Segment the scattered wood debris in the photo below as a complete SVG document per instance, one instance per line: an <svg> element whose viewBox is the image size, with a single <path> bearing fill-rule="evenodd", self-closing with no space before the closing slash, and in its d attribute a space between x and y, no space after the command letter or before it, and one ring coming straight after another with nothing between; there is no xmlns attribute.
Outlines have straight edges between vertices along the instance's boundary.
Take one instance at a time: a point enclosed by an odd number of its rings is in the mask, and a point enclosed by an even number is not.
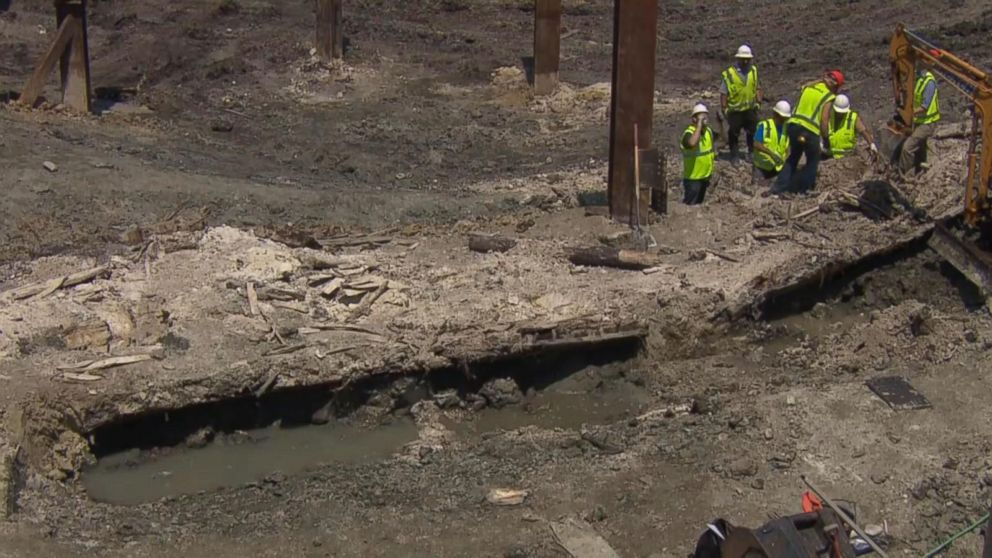
<svg viewBox="0 0 992 558"><path fill-rule="evenodd" d="M89 360L71 364L57 366L56 369L60 371L72 371L85 372L110 368L141 362L151 360L155 357L151 354L146 353L133 355L112 357L98 360Z"/></svg>
<svg viewBox="0 0 992 558"><path fill-rule="evenodd" d="M641 270L654 267L661 263L657 255L652 253L619 249L606 246L599 246L595 247L589 247L573 248L569 250L568 257L569 261L576 265L610 267L622 269Z"/></svg>
<svg viewBox="0 0 992 558"><path fill-rule="evenodd" d="M3 294L15 300L21 300L37 296L40 298L47 296L60 289L67 288L93 280L101 276L107 275L110 271L109 266L98 266L83 271L68 275L55 278L44 282L32 284L7 291Z"/></svg>
<svg viewBox="0 0 992 558"><path fill-rule="evenodd" d="M494 488L489 491L486 496L486 501L493 505L502 506L514 506L522 504L529 495L529 491L525 490Z"/></svg>
<svg viewBox="0 0 992 558"><path fill-rule="evenodd" d="M250 315L257 316L261 314L261 312L258 303L258 296L253 282L248 282L246 285L246 294L249 304Z"/></svg>

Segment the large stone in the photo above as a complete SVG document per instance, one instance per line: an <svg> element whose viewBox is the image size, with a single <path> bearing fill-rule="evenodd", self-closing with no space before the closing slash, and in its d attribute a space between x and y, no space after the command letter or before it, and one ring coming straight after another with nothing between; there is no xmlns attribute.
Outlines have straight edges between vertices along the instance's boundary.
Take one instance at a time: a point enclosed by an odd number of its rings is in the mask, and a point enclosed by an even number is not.
<svg viewBox="0 0 992 558"><path fill-rule="evenodd" d="M498 408L519 403L523 400L523 395L517 383L511 378L496 378L485 383L482 387L479 392L488 402L491 405Z"/></svg>

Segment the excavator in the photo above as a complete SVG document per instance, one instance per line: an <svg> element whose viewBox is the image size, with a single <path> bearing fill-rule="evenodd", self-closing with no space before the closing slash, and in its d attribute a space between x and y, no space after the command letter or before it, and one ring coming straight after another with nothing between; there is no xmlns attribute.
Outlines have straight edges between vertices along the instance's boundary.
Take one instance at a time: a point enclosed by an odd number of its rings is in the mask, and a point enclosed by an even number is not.
<svg viewBox="0 0 992 558"><path fill-rule="evenodd" d="M971 123L970 127L963 214L959 218L937 223L928 245L979 288L988 302L992 302L992 254L987 249L992 238L992 204L990 189L992 185L992 75L980 69L900 24L893 33L890 43L890 55L892 82L897 112L888 125L888 129L896 138L905 139L912 131L914 111L914 93L917 66L922 65L966 97L970 102Z"/></svg>

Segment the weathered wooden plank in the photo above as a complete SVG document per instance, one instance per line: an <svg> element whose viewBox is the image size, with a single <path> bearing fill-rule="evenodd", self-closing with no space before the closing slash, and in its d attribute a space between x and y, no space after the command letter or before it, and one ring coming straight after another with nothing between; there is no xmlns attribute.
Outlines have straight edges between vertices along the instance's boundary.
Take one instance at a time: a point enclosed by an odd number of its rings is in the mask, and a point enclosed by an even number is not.
<svg viewBox="0 0 992 558"><path fill-rule="evenodd" d="M317 0L316 46L318 55L324 61L343 58L342 0Z"/></svg>
<svg viewBox="0 0 992 558"><path fill-rule="evenodd" d="M534 90L536 95L545 95L554 91L558 84L559 78L562 0L535 0L534 64Z"/></svg>
<svg viewBox="0 0 992 558"><path fill-rule="evenodd" d="M48 49L24 87L19 98L19 102L30 107L35 106L47 79L53 70L55 65L77 33L79 24L73 17L66 17L61 21L56 34Z"/></svg>

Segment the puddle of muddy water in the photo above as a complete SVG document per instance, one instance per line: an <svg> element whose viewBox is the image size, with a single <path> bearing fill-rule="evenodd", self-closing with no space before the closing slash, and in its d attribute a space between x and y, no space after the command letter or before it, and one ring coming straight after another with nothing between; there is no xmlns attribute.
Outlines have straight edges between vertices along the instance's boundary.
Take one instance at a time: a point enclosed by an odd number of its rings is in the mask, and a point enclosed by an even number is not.
<svg viewBox="0 0 992 558"><path fill-rule="evenodd" d="M408 418L395 417L392 421L374 428L364 428L339 421L324 425L309 425L292 428L269 427L248 432L238 444L228 435L200 449L175 448L142 452L135 450L107 455L82 474L82 481L92 499L118 505L134 505L179 495L206 492L261 480L277 471L287 476L301 473L325 464L354 464L386 460L418 436L417 426ZM486 408L474 413L456 410L443 420L459 440L473 443L484 433L526 427L578 429L584 424L606 424L634 416L646 407L651 397L647 390L619 377L604 378L602 371L586 371L564 378L531 393L522 403L500 408Z"/></svg>
<svg viewBox="0 0 992 558"><path fill-rule="evenodd" d="M240 443L216 442L199 449L173 451L156 458L138 461L134 451L105 456L82 475L83 483L91 498L103 502L121 505L133 505L178 495L195 493L242 485L262 479L277 471L286 475L298 474L325 463L350 464L372 462L387 458L405 444L417 438L417 429L411 420L396 420L389 424L370 429L338 423L287 428L275 426L251 432L249 440Z"/></svg>
<svg viewBox="0 0 992 558"><path fill-rule="evenodd" d="M559 381L530 396L523 404L500 408L486 408L460 421L448 421L446 426L455 432L458 437L471 440L485 433L502 430L507 431L533 425L541 428L578 430L583 424L596 425L611 423L637 415L649 403L649 395L644 389L626 381L615 381L601 384L594 376L584 377L580 375Z"/></svg>

